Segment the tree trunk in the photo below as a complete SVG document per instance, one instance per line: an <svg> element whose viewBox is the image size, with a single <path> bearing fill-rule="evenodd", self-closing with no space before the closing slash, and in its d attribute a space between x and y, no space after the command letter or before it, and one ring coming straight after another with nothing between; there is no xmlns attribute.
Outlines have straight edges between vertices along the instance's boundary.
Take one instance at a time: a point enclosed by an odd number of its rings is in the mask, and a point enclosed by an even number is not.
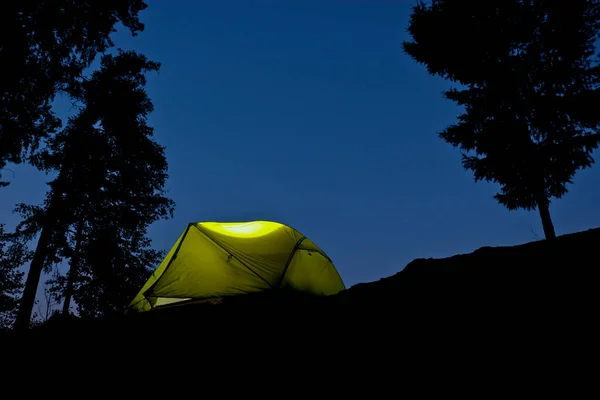
<svg viewBox="0 0 600 400"><path fill-rule="evenodd" d="M14 330L23 331L29 329L30 321L40 279L46 259L48 246L52 235L52 228L47 225L42 228L33 258L30 265L23 294L21 300L19 309L16 318Z"/></svg>
<svg viewBox="0 0 600 400"><path fill-rule="evenodd" d="M58 219L65 210L61 209L63 193L69 188L64 178L68 175L68 166L73 164L69 153L65 152L64 159L57 177L50 189L52 193L45 217L43 218L40 236L36 248L33 258L30 264L25 286L16 318L14 330L19 331L24 331L29 329L30 322L41 275L47 258L48 248L57 225Z"/></svg>
<svg viewBox="0 0 600 400"><path fill-rule="evenodd" d="M83 225L84 224L83 220L80 220L77 230L76 235L76 239L75 250L73 255L71 259L70 265L67 277L67 284L65 290L65 297L63 305L62 316L69 316L69 310L72 297L75 277L76 277L81 257L80 256L80 248L82 239Z"/></svg>
<svg viewBox="0 0 600 400"><path fill-rule="evenodd" d="M18 331L23 331L29 329L30 322L41 275L46 261L48 249L56 224L56 220L62 195L62 191L56 186L52 195L50 201L47 211L42 223L41 231L34 255L31 262L19 308L16 318L14 330ZM59 182L64 174L64 165L57 179Z"/></svg>
<svg viewBox="0 0 600 400"><path fill-rule="evenodd" d="M556 238L556 236L549 210L549 203L548 199L544 197L539 199L537 203L538 203L538 208L542 222L545 238L547 240L551 240Z"/></svg>

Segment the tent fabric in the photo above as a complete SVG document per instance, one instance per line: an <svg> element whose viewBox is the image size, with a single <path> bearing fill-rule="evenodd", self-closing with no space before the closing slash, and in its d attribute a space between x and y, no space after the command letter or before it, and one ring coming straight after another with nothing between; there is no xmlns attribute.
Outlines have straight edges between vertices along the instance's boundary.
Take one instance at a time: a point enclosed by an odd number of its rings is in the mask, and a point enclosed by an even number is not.
<svg viewBox="0 0 600 400"><path fill-rule="evenodd" d="M287 288L319 295L333 295L346 288L330 257L309 239L291 227L275 222L263 221L239 223L198 222L189 224L186 229L128 307L128 311L147 311L157 307L194 300L214 298L259 292L274 288Z"/></svg>

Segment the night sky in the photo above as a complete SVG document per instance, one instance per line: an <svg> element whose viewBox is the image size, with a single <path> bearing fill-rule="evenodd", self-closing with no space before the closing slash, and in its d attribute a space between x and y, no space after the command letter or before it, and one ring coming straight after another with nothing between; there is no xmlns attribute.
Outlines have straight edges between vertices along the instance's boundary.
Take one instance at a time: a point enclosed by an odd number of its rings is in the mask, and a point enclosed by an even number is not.
<svg viewBox="0 0 600 400"><path fill-rule="evenodd" d="M436 133L453 122L460 110L454 103L442 99L442 93L450 84L429 74L401 51L413 0L399 1L305 1L155 1L140 15L147 28L135 39L120 31L114 37L117 47L136 50L163 64L160 73L149 76L148 92L156 108L149 121L157 140L165 146L169 164L168 194L176 203L175 219L155 223L149 231L156 248L169 249L189 222L271 220L291 225L315 242L331 257L348 287L394 274L415 258L445 257L486 246L513 245L544 237L537 212L508 211L491 198L499 188L496 184L475 183L471 173L461 169L460 152L438 138ZM600 226L600 166L578 173L565 198L553 201L551 212L558 235ZM26 166L11 166L2 176L12 184L0 192L0 221L13 228L18 219L11 211L17 202L40 203L50 178ZM69 113L68 103L58 100L59 115Z"/></svg>

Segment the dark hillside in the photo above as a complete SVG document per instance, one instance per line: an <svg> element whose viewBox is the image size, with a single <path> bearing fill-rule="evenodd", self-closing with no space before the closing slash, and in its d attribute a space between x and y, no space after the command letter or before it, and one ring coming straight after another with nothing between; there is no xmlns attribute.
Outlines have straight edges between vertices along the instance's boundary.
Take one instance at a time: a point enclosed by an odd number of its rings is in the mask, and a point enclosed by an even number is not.
<svg viewBox="0 0 600 400"><path fill-rule="evenodd" d="M157 338L194 337L214 344L237 343L241 336L244 342L255 341L256 345L273 340L277 343L293 338L308 341L326 333L355 338L368 334L390 334L418 324L475 323L488 319L511 318L527 323L541 316L575 315L593 307L597 291L596 270L600 264L600 228L558 237L553 243L541 241L510 247L483 247L471 253L442 259L416 259L395 275L374 282L358 284L335 296L322 299L288 292L268 293L226 299L219 304L198 304L175 307L134 315L118 316L101 320L55 319L27 334L32 343L70 343L81 340L90 345L90 337L101 337L103 342L125 343L134 338L141 347Z"/></svg>

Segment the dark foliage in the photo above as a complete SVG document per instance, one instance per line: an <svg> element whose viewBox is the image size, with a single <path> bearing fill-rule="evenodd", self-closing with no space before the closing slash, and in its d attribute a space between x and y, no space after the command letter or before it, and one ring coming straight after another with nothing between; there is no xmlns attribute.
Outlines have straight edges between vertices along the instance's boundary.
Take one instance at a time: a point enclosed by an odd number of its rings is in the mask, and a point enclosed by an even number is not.
<svg viewBox="0 0 600 400"><path fill-rule="evenodd" d="M0 330L5 330L11 327L14 321L16 315L18 300L23 284L22 280L23 274L18 268L22 266L31 258L31 254L26 245L26 240L21 236L9 233L4 230L4 226L0 224Z"/></svg>
<svg viewBox="0 0 600 400"><path fill-rule="evenodd" d="M145 231L152 222L172 216L173 202L165 196L164 186L167 178L167 163L163 148L153 138L153 130L145 121L153 106L145 91L146 73L158 70L159 65L134 52L120 52L116 55L104 55L99 70L72 87L71 94L80 104L80 111L70 119L65 129L49 139L47 147L33 158L33 163L44 171L58 171L58 176L51 183L45 204L41 207L20 205L19 209L26 212L21 228L40 232L40 238L31 269L45 267L60 261L69 261L70 269L66 277L58 277L51 281L56 297L69 300L74 297L81 314L94 316L122 310L149 274L148 267L155 266L162 254L151 249Z"/></svg>
<svg viewBox="0 0 600 400"><path fill-rule="evenodd" d="M39 1L5 1L0 9L0 63L2 70L0 77L0 172L7 162L20 163L39 145L40 140L54 133L60 126L60 121L52 111L51 104L56 94L71 87L83 70L91 64L97 54L113 46L110 36L119 21L134 35L145 28L138 18L138 13L147 7L144 0L115 0L93 1L67 0ZM7 182L0 182L0 186L5 186Z"/></svg>
<svg viewBox="0 0 600 400"><path fill-rule="evenodd" d="M554 0L435 0L430 3L419 2L413 9L408 29L413 41L403 43L405 52L418 62L426 66L430 73L457 83L460 87L446 92L445 96L465 109L456 122L439 134L444 140L463 151L463 166L474 173L475 180L493 181L500 184L502 191L494 197L509 209L539 209L547 239L555 236L548 208L551 199L563 197L576 171L591 166L594 161L591 154L600 142L600 115L597 111L600 98L600 70L595 53L595 43L600 27L600 2L593 0L558 1Z"/></svg>

